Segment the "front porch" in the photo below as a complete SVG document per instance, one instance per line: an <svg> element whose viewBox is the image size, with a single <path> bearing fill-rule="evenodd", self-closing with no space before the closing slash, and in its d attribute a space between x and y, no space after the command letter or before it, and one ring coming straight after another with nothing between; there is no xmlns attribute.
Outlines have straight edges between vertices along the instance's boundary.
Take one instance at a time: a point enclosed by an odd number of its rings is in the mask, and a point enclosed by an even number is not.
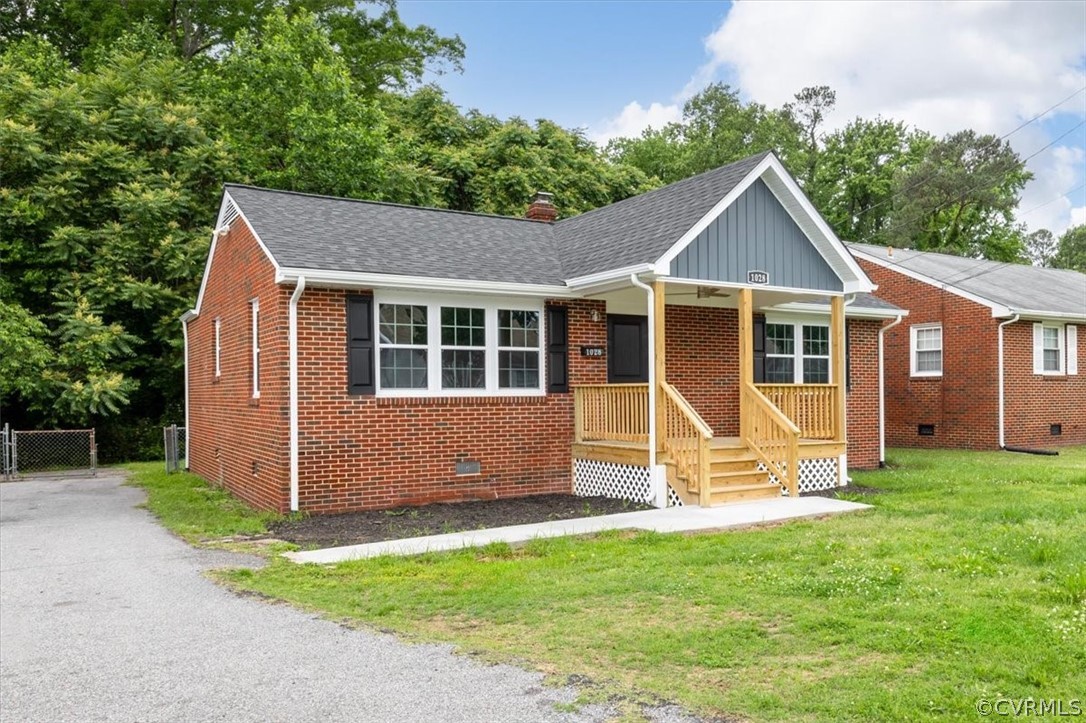
<svg viewBox="0 0 1086 723"><path fill-rule="evenodd" d="M721 296L733 297L737 312L738 379L718 393L730 400L724 412L714 411L718 429L712 428L668 376L667 339L668 290L661 279L653 282L650 342L651 381L575 386L575 424L572 450L574 487L586 494L603 494L660 500L665 479L668 504L709 506L786 496L795 499L800 492L841 486L846 480L844 296L832 295L829 300L828 383L762 383L755 380L755 291L748 287L704 296L719 306ZM782 302L777 293L763 295L764 301ZM700 293L697 300L682 299L685 306L703 299ZM707 405L705 393L698 396Z"/></svg>

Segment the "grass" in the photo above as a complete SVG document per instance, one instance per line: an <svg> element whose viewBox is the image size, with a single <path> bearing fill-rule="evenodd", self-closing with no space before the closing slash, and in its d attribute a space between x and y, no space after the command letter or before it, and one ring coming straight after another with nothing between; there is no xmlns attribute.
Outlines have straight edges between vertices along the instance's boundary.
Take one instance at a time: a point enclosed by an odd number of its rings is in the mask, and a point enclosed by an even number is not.
<svg viewBox="0 0 1086 723"><path fill-rule="evenodd" d="M225 571L222 575L230 584L325 613L426 639L448 641L497 659L518 660L554 675L585 675L617 693L671 699L700 713L752 720L861 720L976 719L976 700L995 697L1073 700L1086 691L1086 449L1065 449L1058 458L992 453L894 451L889 470L854 475L858 483L887 492L863 498L874 511L737 532L693 536L611 533L592 538L537 541L518 548L498 544L475 551L350 562L333 567L300 566L277 559L262 570Z"/></svg>
<svg viewBox="0 0 1086 723"><path fill-rule="evenodd" d="M267 532L267 524L281 517L273 513L257 511L235 498L222 488L210 486L198 476L187 473L166 474L162 464L149 462L124 465L131 472L127 483L145 489L147 493L146 506L167 528L190 542L197 543L213 541L228 537L258 535Z"/></svg>

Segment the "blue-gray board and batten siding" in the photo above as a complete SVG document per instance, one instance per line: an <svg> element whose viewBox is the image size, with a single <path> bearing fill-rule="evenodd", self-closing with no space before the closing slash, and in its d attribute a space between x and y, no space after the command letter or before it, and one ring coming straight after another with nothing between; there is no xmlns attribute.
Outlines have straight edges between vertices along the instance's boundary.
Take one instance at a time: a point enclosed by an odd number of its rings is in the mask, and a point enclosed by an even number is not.
<svg viewBox="0 0 1086 723"><path fill-rule="evenodd" d="M748 284L748 271L764 271L768 273L768 284L772 286L832 291L843 291L842 282L764 182L759 179L753 184L678 255L671 263L672 277Z"/></svg>

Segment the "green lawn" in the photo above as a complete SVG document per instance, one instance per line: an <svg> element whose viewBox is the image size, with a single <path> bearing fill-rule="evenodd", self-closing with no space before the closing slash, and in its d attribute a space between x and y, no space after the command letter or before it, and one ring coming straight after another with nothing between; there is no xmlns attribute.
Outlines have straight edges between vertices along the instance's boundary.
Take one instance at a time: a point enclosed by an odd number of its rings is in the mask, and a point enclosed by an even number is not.
<svg viewBox="0 0 1086 723"><path fill-rule="evenodd" d="M253 535L265 533L267 523L279 517L275 514L257 511L238 500L221 488L211 486L195 475L187 473L166 474L162 462L147 462L124 465L130 472L128 483L146 490L148 497L146 506L167 528L191 542L202 542L240 535Z"/></svg>
<svg viewBox="0 0 1086 723"><path fill-rule="evenodd" d="M857 474L856 482L886 491L866 498L876 509L864 513L715 535L606 534L590 539L540 541L515 550L500 545L481 551L352 562L333 567L299 566L278 559L261 571L241 570L223 573L232 584L329 614L526 663L556 675L584 674L625 695L650 694L678 702L699 712L755 720L910 720L948 717L976 720L975 701L985 697L1081 698L1086 688L1086 447L1049 457L988 453L894 451L890 470Z"/></svg>

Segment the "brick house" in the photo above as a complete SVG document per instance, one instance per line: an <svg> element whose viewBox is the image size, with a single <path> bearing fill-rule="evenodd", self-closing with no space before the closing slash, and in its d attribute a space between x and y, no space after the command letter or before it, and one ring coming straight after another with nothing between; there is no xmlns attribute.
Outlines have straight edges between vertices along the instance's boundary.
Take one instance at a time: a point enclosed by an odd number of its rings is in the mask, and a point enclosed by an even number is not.
<svg viewBox="0 0 1086 723"><path fill-rule="evenodd" d="M1040 448L1068 444L1086 444L1086 343L1078 343L1086 318L1086 275L1077 272L979 260L934 253L852 244L850 249L879 289L879 296L896 304L908 304L909 321L885 332L886 442L892 446L983 449Z"/></svg>
<svg viewBox="0 0 1086 723"><path fill-rule="evenodd" d="M258 507L321 513L444 501L554 493L603 494L664 504L714 504L844 484L847 466L872 467L879 461L879 336L884 322L905 312L869 295L874 286L772 154L761 155L562 221L548 194L539 194L523 219L325 197L227 185L196 307L184 316L189 468Z"/></svg>

